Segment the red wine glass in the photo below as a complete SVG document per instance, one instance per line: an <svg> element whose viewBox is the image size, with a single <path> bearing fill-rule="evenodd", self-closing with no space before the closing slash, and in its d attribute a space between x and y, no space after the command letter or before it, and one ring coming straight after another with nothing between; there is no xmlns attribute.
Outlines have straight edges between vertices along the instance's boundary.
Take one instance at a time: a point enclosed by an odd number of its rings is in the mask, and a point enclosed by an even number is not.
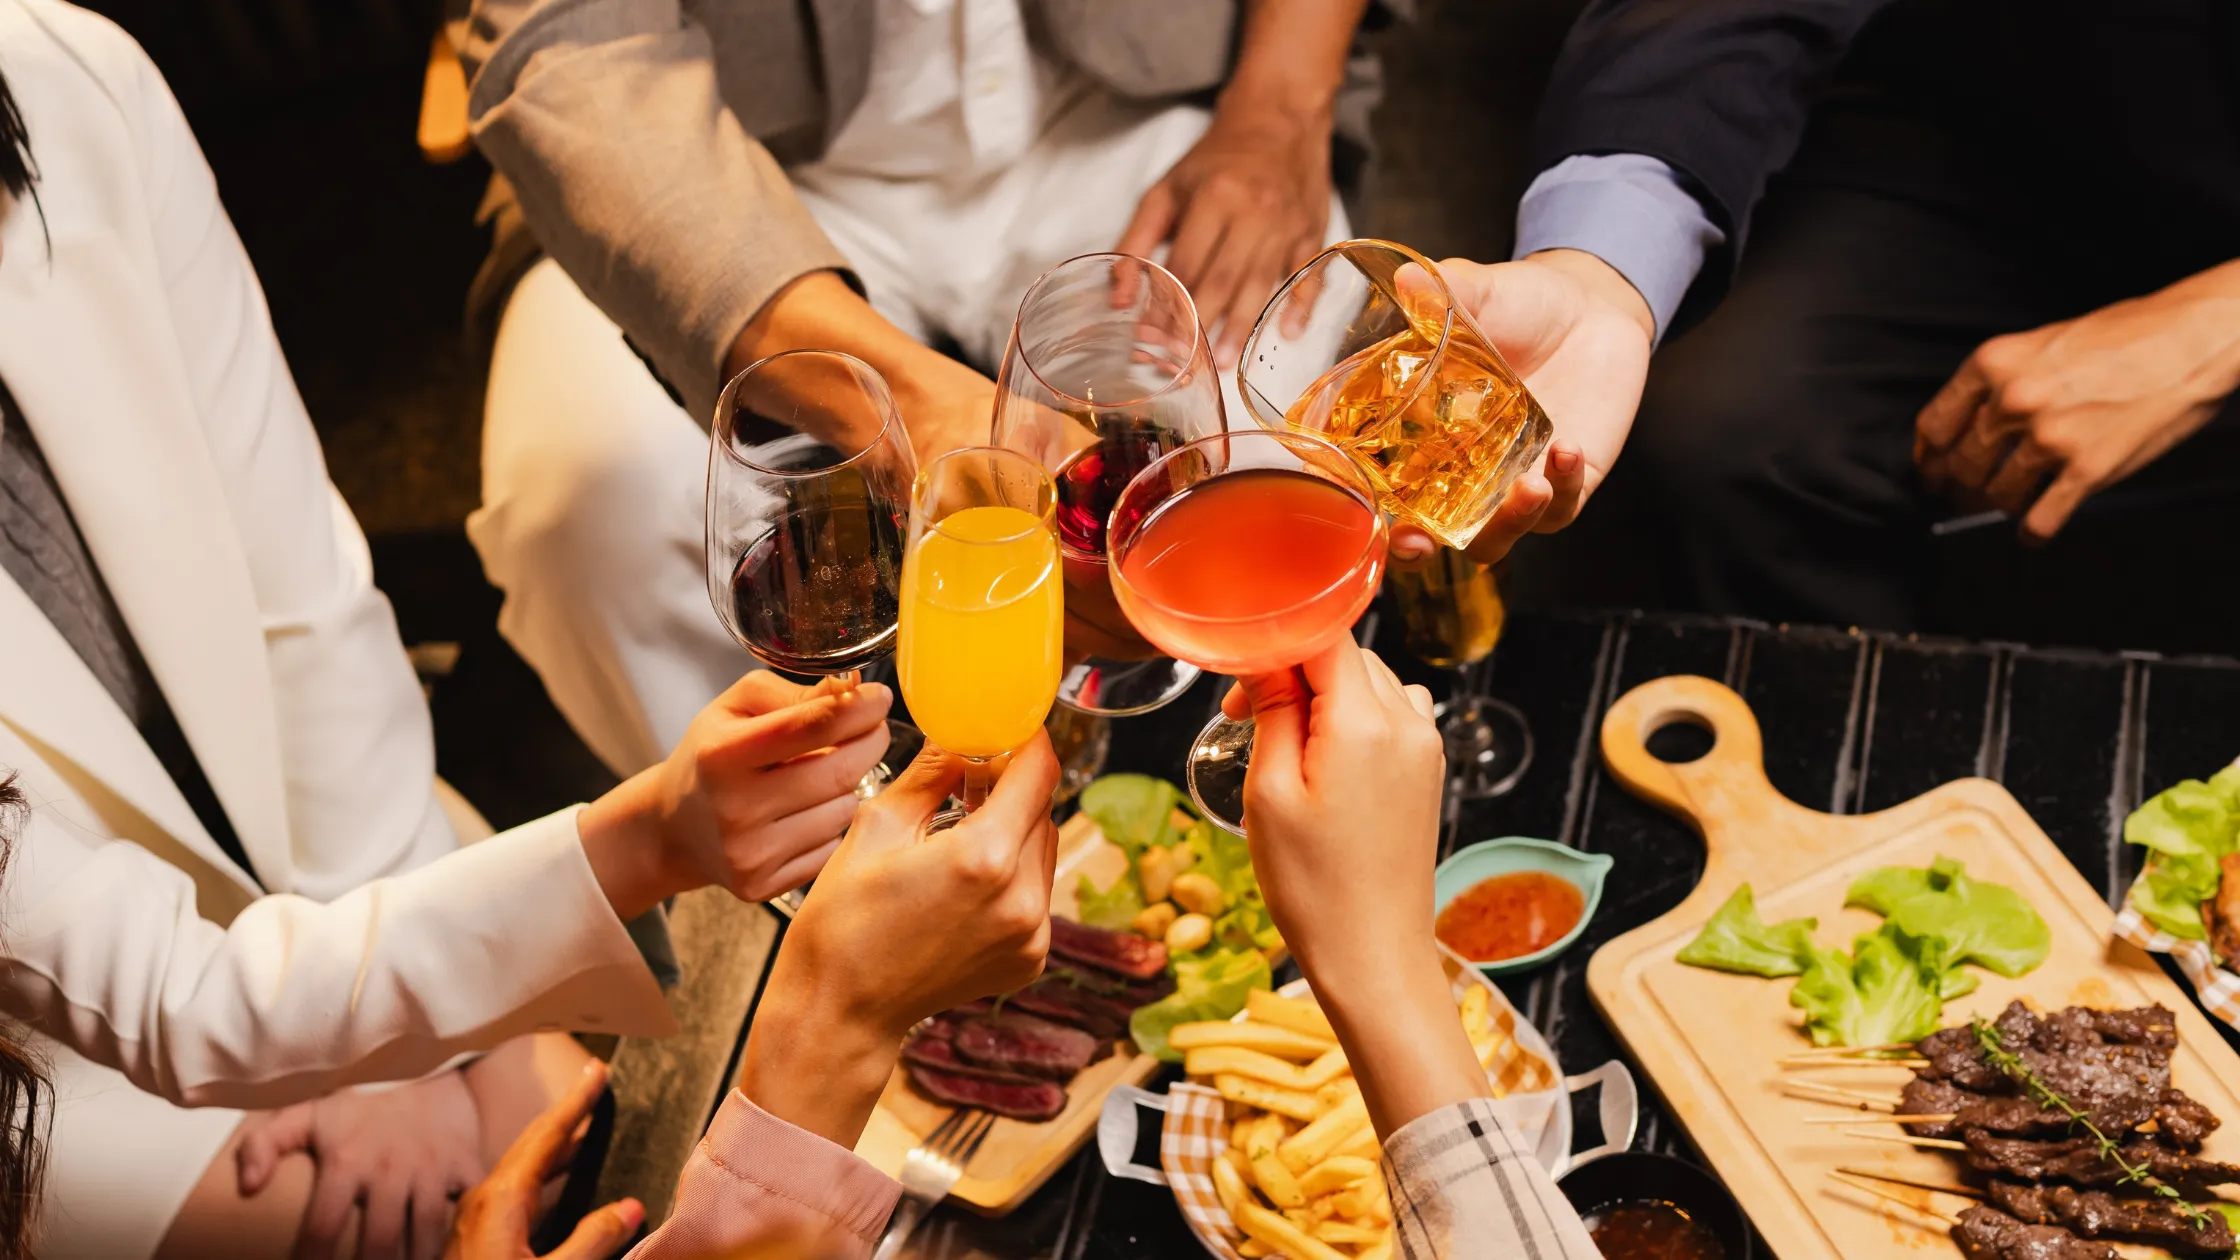
<svg viewBox="0 0 2240 1260"><path fill-rule="evenodd" d="M1099 716L1139 713L1167 704L1189 687L1200 671L1171 658L1137 632L1113 600L1107 557L1107 525L1113 504L1132 478L1167 451L1226 428L1221 385L1188 291L1161 266L1135 256L1107 253L1077 257L1048 270L1026 291L1000 370L991 442L1040 460L1059 489L1057 515L1067 619L1065 670L1058 698L1070 708Z"/></svg>

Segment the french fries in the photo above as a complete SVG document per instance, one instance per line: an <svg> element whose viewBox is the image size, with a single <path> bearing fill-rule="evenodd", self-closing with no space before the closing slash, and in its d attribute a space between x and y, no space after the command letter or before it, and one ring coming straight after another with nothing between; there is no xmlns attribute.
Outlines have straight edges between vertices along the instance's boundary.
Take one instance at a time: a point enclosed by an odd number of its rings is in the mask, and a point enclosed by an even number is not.
<svg viewBox="0 0 2240 1260"><path fill-rule="evenodd" d="M1267 990L1257 990L1248 994L1246 1010L1249 1021L1285 1028L1329 1042L1335 1042L1336 1035L1317 1004L1306 998L1288 998Z"/></svg>
<svg viewBox="0 0 2240 1260"><path fill-rule="evenodd" d="M1256 1050L1276 1057L1297 1060L1315 1060L1336 1047L1334 1037L1320 1037L1273 1025L1222 1020L1179 1024L1170 1031L1169 1043L1174 1049L1184 1051L1220 1046L1239 1047Z"/></svg>
<svg viewBox="0 0 2240 1260"><path fill-rule="evenodd" d="M1170 1031L1170 1044L1185 1054L1185 1071L1195 1080L1210 1085L1230 1103L1229 1147L1213 1162L1214 1190L1237 1231L1230 1237L1246 1260L1393 1260L1393 1211L1382 1174L1380 1147L1358 1085L1326 1017L1311 998L1289 998L1262 990L1249 995L1244 1020L1183 1024ZM1509 1039L1496 1024L1488 991L1472 983L1458 1003L1458 1017L1482 1065L1491 1063Z"/></svg>

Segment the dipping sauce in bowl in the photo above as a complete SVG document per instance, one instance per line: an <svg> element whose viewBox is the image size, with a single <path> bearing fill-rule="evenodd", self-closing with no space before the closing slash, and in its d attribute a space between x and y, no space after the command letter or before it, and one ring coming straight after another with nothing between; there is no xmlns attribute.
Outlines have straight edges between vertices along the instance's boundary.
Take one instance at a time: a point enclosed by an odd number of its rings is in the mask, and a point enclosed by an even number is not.
<svg viewBox="0 0 2240 1260"><path fill-rule="evenodd" d="M1726 1250L1714 1232L1669 1201L1637 1200L1607 1205L1587 1214L1584 1219L1591 1239L1606 1260L1725 1260Z"/></svg>
<svg viewBox="0 0 2240 1260"><path fill-rule="evenodd" d="M1576 885L1561 877L1539 870L1521 870L1481 880L1454 898L1439 912L1434 926L1437 939L1471 962L1493 962L1534 953L1558 942L1578 924L1584 910L1584 895Z"/></svg>

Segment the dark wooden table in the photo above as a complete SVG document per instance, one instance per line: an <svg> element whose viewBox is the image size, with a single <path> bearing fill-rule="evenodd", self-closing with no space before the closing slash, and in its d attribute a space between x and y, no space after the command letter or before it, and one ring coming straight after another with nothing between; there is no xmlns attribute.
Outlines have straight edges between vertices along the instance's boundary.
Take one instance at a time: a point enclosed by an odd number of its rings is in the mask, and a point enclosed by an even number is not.
<svg viewBox="0 0 2240 1260"><path fill-rule="evenodd" d="M1585 968L1596 947L1678 904L1701 876L1702 844L1686 827L1626 793L1602 771L1596 741L1601 715L1615 698L1642 681L1673 674L1704 674L1736 688L1758 713L1773 785L1803 804L1841 814L1880 810L1954 778L1976 775L2002 781L2097 889L2115 903L2137 870L2138 855L2120 841L2122 820L2138 801L2183 778L2204 777L2240 753L2240 661L2075 652L1638 614L1630 616L1516 616L1485 676L1486 690L1524 711L1535 735L1536 757L1511 794L1451 810L1444 849L1505 834L1545 837L1616 858L1598 914L1576 946L1549 966L1505 981L1506 992L1552 1042L1567 1072L1580 1072L1622 1054L1586 995ZM920 1229L910 1254L930 1260L1145 1260L1201 1254L1164 1188L1107 1176L1090 1146L1012 1216L995 1221L944 1207ZM1218 696L1211 679L1165 711L1116 723L1108 768L1178 777L1184 748ZM1695 1157L1664 1106L1645 1088L1636 1148ZM1362 629L1403 675L1443 690L1443 675L1407 660L1387 617ZM1597 1120L1583 1098L1575 1108L1581 1148L1599 1141Z"/></svg>

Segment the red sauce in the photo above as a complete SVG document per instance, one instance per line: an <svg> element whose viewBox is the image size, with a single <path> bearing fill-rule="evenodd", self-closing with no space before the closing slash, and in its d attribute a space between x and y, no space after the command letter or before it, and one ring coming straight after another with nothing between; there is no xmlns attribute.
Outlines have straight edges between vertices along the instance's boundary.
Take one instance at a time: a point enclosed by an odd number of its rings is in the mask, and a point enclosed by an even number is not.
<svg viewBox="0 0 2240 1260"><path fill-rule="evenodd" d="M1644 1200L1606 1206L1588 1215L1585 1220L1592 1242L1607 1260L1724 1260L1724 1248L1710 1230L1667 1201Z"/></svg>
<svg viewBox="0 0 2240 1260"><path fill-rule="evenodd" d="M1552 945L1578 924L1584 909L1584 894L1569 881L1541 871L1520 871L1488 878L1470 887L1439 912L1434 931L1441 942L1473 962L1491 962L1523 956Z"/></svg>

